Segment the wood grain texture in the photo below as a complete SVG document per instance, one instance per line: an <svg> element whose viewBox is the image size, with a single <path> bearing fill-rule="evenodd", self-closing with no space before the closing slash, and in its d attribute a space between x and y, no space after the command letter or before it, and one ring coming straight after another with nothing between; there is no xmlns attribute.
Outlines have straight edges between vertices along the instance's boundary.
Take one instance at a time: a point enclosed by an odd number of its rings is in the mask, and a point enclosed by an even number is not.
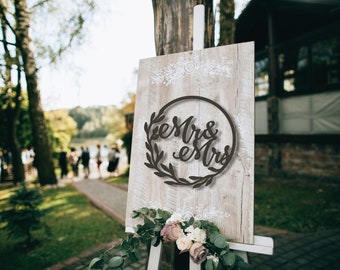
<svg viewBox="0 0 340 270"><path fill-rule="evenodd" d="M140 221L129 218L132 211L144 207L160 208L175 212L179 212L187 214L193 213L197 218L209 219L217 224L223 234L235 242L253 244L254 178L254 42L238 44L168 55L141 60L139 70L138 85L134 121L133 140L126 219L126 227L133 227ZM231 161L222 174L218 175L211 185L195 189L191 186L171 186L164 183L165 179L154 174L155 171L145 166L147 150L145 144L146 140L145 123L149 123L153 111L157 114L164 105L173 100L185 96L197 96L204 97L217 103L230 115L235 126L237 136L236 151ZM187 100L174 105L167 112L168 124L174 116L178 116L182 121L190 116L195 116L195 124L203 129L207 122L214 121L221 137L216 143L216 148L220 149L225 144L231 144L230 128L224 115L212 105L199 100ZM206 175L209 170L201 164L201 160L185 162L173 158L173 154L183 147L183 142L178 136L165 139L156 142L166 154L163 164L173 163L177 176L200 175Z"/></svg>

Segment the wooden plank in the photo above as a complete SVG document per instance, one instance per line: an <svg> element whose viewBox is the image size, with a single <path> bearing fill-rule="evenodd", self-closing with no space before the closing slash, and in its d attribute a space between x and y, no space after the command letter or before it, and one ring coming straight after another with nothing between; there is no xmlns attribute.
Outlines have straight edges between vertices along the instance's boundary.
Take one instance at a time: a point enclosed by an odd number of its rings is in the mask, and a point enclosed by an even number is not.
<svg viewBox="0 0 340 270"><path fill-rule="evenodd" d="M190 260L189 265L189 269L192 270L200 270L201 268L201 264L197 264L193 262L191 258L188 260Z"/></svg>
<svg viewBox="0 0 340 270"><path fill-rule="evenodd" d="M254 243L250 245L250 244L235 243L229 242L230 249L237 251L248 252L260 254L271 255L273 255L274 246L274 242L272 238L268 237L258 236L254 235Z"/></svg>
<svg viewBox="0 0 340 270"><path fill-rule="evenodd" d="M157 247L151 246L150 249L148 264L147 270L151 270L158 269L159 267L160 258L162 247L162 243L160 243Z"/></svg>
<svg viewBox="0 0 340 270"><path fill-rule="evenodd" d="M126 220L126 227L134 227L139 221L130 218L131 211L142 207L159 208L213 221L228 238L236 242L253 244L254 157L254 42L243 43L146 59L140 61L134 123L133 141ZM144 128L146 123L150 126L152 122L151 114L162 115L161 110L170 102L191 96L205 98L205 100L195 98L178 101L167 107L164 120L170 127L175 116L180 124L193 116L192 124L209 134L207 126L210 121L214 122L215 126L211 129L218 132L219 137L214 143L215 148L222 153L225 145L233 146L232 125L236 131L236 142L235 151L230 162L224 171L214 178L211 184L197 188L191 186L169 185L164 182L173 180L166 177L155 175L156 170L146 166L148 149L146 149L147 133ZM188 180L191 176L198 176L203 178L210 173L209 166L202 166L202 158L196 159L192 157L189 161L184 162L178 158L179 152L185 148L193 149L192 141L184 144L182 136L171 136L165 139L160 139L152 141L158 145L158 152L164 151L164 156L161 162L168 170L170 163L177 178L184 178ZM231 118L231 124L224 112ZM152 154L157 154L154 147Z"/></svg>

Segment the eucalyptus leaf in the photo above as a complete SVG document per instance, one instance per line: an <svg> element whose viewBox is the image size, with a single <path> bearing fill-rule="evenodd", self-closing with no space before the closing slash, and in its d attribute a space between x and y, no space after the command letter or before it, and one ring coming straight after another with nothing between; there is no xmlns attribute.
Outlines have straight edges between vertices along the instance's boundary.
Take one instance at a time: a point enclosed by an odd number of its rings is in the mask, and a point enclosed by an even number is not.
<svg viewBox="0 0 340 270"><path fill-rule="evenodd" d="M240 270L248 270L253 269L253 266L250 264L246 263L242 261L238 263L238 266Z"/></svg>
<svg viewBox="0 0 340 270"><path fill-rule="evenodd" d="M216 232L213 233L209 235L211 236L209 238L211 243L214 243L216 239L217 239L220 234Z"/></svg>
<svg viewBox="0 0 340 270"><path fill-rule="evenodd" d="M154 231L157 232L161 231L162 230L162 226L160 224L156 224L154 228Z"/></svg>
<svg viewBox="0 0 340 270"><path fill-rule="evenodd" d="M120 256L116 256L112 258L111 258L108 263L108 266L111 267L119 267L123 265L124 261L122 257Z"/></svg>
<svg viewBox="0 0 340 270"><path fill-rule="evenodd" d="M215 270L215 265L213 261L214 260L208 259L205 264L205 270Z"/></svg>
<svg viewBox="0 0 340 270"><path fill-rule="evenodd" d="M227 240L226 242L226 238L221 235L218 235L218 236L215 240L214 242L215 246L221 249L226 248L228 245Z"/></svg>
<svg viewBox="0 0 340 270"><path fill-rule="evenodd" d="M92 259L89 265L89 268L90 270L103 269L104 264L104 260L103 259L99 257L96 257Z"/></svg>
<svg viewBox="0 0 340 270"><path fill-rule="evenodd" d="M223 260L226 265L231 266L235 264L235 260L236 258L234 253L232 252L230 252L222 256Z"/></svg>
<svg viewBox="0 0 340 270"><path fill-rule="evenodd" d="M144 207L140 209L140 213L142 213L144 215L148 215L149 211L149 209L145 207Z"/></svg>
<svg viewBox="0 0 340 270"><path fill-rule="evenodd" d="M150 209L150 217L155 218L157 216L157 212L153 209Z"/></svg>
<svg viewBox="0 0 340 270"><path fill-rule="evenodd" d="M221 256L227 253L227 250L225 249L223 249L220 253Z"/></svg>
<svg viewBox="0 0 340 270"><path fill-rule="evenodd" d="M136 218L141 214L137 211L133 210L132 215L131 213L131 218Z"/></svg>
<svg viewBox="0 0 340 270"><path fill-rule="evenodd" d="M122 258L123 256L123 258L128 256L128 254L126 250L121 250L119 253Z"/></svg>

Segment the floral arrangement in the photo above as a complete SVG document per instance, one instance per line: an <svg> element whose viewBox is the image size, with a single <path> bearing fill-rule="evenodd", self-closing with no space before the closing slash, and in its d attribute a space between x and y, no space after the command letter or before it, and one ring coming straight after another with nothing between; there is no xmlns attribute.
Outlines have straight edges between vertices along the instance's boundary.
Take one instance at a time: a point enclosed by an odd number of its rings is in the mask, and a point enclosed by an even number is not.
<svg viewBox="0 0 340 270"><path fill-rule="evenodd" d="M220 232L217 226L211 222L204 220L196 220L192 217L188 220L183 220L180 214L176 213L172 214L170 212L159 209L143 208L133 211L132 218L143 218L144 224L138 224L134 234L128 233L122 241L120 245L121 251L119 255L110 256L107 259L108 270L123 269L125 259L129 257L133 261L138 261L140 259L140 244L146 244L150 241L152 246L158 246L160 242L167 243L175 242L180 253L189 252L191 259L197 264L202 264L205 270L241 269L252 269L252 266L244 261L241 257L234 254L229 248L228 241ZM92 259L89 266L89 270L104 269L104 257L111 253L107 252L96 258Z"/></svg>

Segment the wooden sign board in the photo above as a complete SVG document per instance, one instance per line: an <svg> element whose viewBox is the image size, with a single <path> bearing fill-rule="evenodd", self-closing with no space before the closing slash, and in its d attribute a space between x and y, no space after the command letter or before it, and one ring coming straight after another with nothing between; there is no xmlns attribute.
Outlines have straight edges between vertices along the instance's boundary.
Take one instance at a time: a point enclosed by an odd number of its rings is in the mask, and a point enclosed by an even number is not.
<svg viewBox="0 0 340 270"><path fill-rule="evenodd" d="M134 117L133 138L126 219L126 228L134 227L138 222L130 217L132 211L143 207L158 208L214 222L225 236L236 242L253 244L254 178L254 42L237 44L162 56L140 61L137 93Z"/></svg>

